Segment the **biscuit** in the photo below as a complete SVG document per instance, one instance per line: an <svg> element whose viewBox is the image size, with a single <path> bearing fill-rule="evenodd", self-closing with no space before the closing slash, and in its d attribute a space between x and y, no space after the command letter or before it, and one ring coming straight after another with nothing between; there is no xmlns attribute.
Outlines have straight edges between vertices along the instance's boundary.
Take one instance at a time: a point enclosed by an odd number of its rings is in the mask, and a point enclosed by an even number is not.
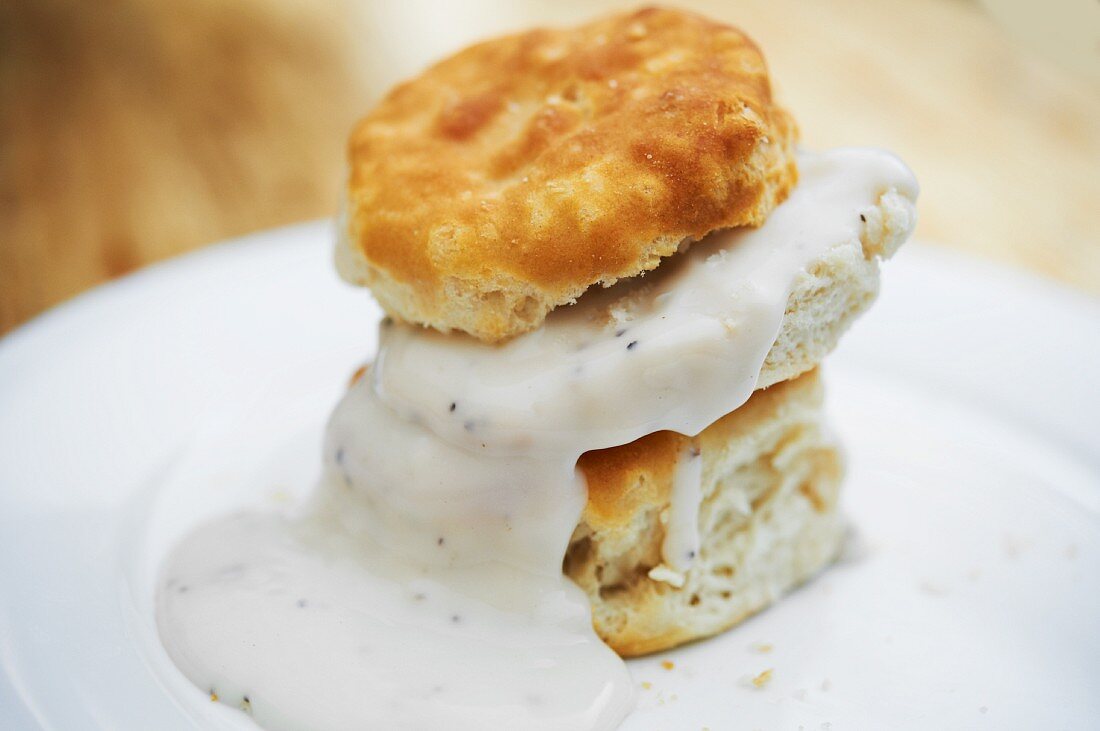
<svg viewBox="0 0 1100 731"><path fill-rule="evenodd" d="M880 287L880 261L892 256L909 237L917 223L916 204L900 193L890 190L880 196L877 205L864 211L866 222L859 240L838 244L813 261L797 275L788 298L780 331L765 359L756 386L762 388L790 379L820 364L855 320L873 304Z"/></svg>
<svg viewBox="0 0 1100 731"><path fill-rule="evenodd" d="M564 572L589 595L596 632L621 656L641 655L719 633L777 600L783 593L805 581L835 558L842 544L843 526L836 505L842 470L840 454L821 424L822 391L817 370L755 393L745 405L711 425L694 439L670 432L656 432L628 445L586 453L578 464L588 483L589 499L565 557ZM702 455L702 499L698 519L701 542L695 563L683 574L663 568L662 549L675 468L687 444L694 445Z"/></svg>
<svg viewBox="0 0 1100 731"><path fill-rule="evenodd" d="M767 69L758 47L739 30L682 11L649 8L607 18L569 30L537 30L481 43L452 56L391 91L355 128L349 144L350 173L337 264L345 279L369 287L390 316L446 331L462 330L486 341L497 341L537 327L552 308L572 302L592 284L608 284L654 268L682 245L721 228L760 224L796 182L794 121L773 102Z"/></svg>

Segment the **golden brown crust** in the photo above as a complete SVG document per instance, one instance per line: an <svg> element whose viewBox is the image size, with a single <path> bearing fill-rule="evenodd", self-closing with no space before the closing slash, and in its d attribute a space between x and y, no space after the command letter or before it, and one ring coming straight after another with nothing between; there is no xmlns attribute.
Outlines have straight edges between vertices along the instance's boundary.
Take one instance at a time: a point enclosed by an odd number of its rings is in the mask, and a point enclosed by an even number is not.
<svg viewBox="0 0 1100 731"><path fill-rule="evenodd" d="M348 211L349 245L365 264L361 283L370 284L390 314L443 329L462 329L486 340L497 340L537 326L550 308L570 302L592 283L607 283L651 269L680 245L719 228L759 224L795 183L794 121L772 101L769 77L759 49L741 31L682 11L648 8L567 30L539 29L474 45L392 90L351 135Z"/></svg>
<svg viewBox="0 0 1100 731"><path fill-rule="evenodd" d="M639 511L649 505L662 505L668 503L673 473L683 446L692 438L670 431L662 431L648 435L628 444L584 453L578 462L578 467L584 476L588 489L588 498L584 513L584 521L595 529L611 532L628 524Z"/></svg>
<svg viewBox="0 0 1100 731"><path fill-rule="evenodd" d="M588 499L582 520L595 530L605 531L629 528L637 513L647 506L668 504L673 472L685 445L690 442L707 454L723 449L726 445L765 420L775 418L775 414L789 402L820 401L820 380L816 370L800 377L757 391L744 405L715 422L694 438L669 431L652 433L628 444L584 453L578 462L578 467L587 481Z"/></svg>

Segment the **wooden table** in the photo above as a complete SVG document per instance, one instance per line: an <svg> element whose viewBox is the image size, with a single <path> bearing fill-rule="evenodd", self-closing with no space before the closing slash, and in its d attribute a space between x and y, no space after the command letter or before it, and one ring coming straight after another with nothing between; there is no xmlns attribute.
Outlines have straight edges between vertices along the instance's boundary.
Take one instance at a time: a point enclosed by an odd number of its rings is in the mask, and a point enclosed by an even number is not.
<svg viewBox="0 0 1100 731"><path fill-rule="evenodd" d="M245 232L331 214L343 178L343 141L351 124L387 86L431 59L481 35L541 22L566 23L627 3L569 0L547 3L470 0L464 3L277 0L192 0L181 5L136 0L83 4L51 0L19 0L0 7L0 330L9 330L56 302L153 261ZM842 0L825 5L787 0L702 0L683 4L740 25L758 40L768 56L779 93L799 119L807 145L879 145L897 151L916 171L923 185L919 237L1033 269L1090 291L1100 291L1100 88L1010 38L974 5L956 0Z"/></svg>

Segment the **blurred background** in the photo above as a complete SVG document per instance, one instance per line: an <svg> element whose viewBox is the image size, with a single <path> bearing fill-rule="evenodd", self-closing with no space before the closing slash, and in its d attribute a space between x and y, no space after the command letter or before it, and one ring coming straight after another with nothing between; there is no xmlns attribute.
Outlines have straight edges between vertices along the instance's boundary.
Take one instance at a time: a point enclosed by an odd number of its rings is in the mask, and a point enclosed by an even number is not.
<svg viewBox="0 0 1100 731"><path fill-rule="evenodd" d="M463 2L315 0L101 0L0 0L0 334L52 305L151 262L251 231L333 214L344 171L344 141L353 122L394 82L414 73L426 63L483 36L542 23L566 24L637 3L592 0L467 0ZM918 238L1023 267L1100 294L1100 4L1094 0L841 0L811 3L792 0L700 0L673 3L739 25L759 42L768 58L779 96L800 121L804 142L811 146L876 145L897 151L915 170L923 186Z"/></svg>

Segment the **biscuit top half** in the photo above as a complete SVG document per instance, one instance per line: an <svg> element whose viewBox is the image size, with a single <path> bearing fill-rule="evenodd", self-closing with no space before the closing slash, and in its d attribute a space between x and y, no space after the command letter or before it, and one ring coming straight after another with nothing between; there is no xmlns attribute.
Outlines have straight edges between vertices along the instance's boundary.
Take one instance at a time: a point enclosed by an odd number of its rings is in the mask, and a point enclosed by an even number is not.
<svg viewBox="0 0 1100 731"><path fill-rule="evenodd" d="M475 44L391 90L354 129L349 146L350 173L338 266L344 278L369 287L390 316L446 331L459 330L493 343L537 327L554 307L571 303L589 287L650 271L684 244L718 229L760 224L796 182L794 120L773 102L767 69L758 47L739 30L682 11L648 8L565 30L541 29Z"/></svg>

